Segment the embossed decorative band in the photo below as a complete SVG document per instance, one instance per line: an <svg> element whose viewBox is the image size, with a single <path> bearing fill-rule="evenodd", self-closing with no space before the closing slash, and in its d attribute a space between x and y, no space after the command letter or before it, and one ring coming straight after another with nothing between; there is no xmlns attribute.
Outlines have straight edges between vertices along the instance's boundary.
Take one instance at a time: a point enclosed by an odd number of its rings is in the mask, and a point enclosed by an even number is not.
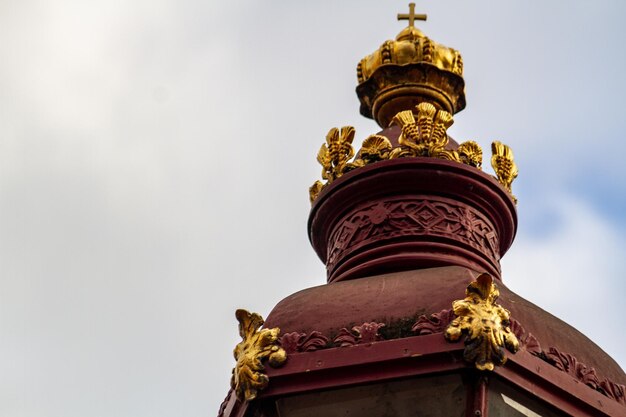
<svg viewBox="0 0 626 417"><path fill-rule="evenodd" d="M380 241L400 237L417 236L446 238L468 245L489 256L495 264L500 260L498 236L492 223L480 212L470 207L451 200L429 196L428 199L420 199L378 202L350 213L345 219L341 220L329 239L327 265L330 271L351 250Z"/></svg>

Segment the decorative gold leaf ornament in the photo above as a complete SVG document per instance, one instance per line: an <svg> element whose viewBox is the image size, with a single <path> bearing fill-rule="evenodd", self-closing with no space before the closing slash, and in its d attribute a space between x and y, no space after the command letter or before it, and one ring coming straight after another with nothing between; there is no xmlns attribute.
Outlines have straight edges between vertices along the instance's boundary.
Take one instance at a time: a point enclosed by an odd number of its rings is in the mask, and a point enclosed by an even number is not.
<svg viewBox="0 0 626 417"><path fill-rule="evenodd" d="M423 102L416 106L416 111L407 110L396 113L391 123L397 125L402 129L398 141L399 146L394 147L387 137L380 135L372 135L364 140L356 158L351 162L355 153L352 144L355 134L354 127L332 128L326 136L326 141L319 150L317 160L322 166L322 177L326 182L317 181L308 189L311 203L315 200L324 187L349 171L383 160L410 157L429 157L453 161L481 169L483 155L481 147L475 141L467 141L460 144L457 149L447 149L450 141L446 131L453 123L453 115L443 110L439 110L431 103ZM513 158L513 153L510 147L497 141L492 144L493 155L491 161L497 180L511 193L511 184L518 174L518 170ZM516 197L512 196L513 200L517 202Z"/></svg>
<svg viewBox="0 0 626 417"><path fill-rule="evenodd" d="M401 134L398 141L401 146L395 149L390 156L390 158L394 158L406 156L421 156L426 153L426 149L422 146L418 127L412 111L408 110L397 113L392 120L392 123L401 127ZM425 122L423 118L421 122Z"/></svg>
<svg viewBox="0 0 626 417"><path fill-rule="evenodd" d="M352 143L355 133L353 126L345 126L340 129L334 128L330 129L326 137L326 141L319 150L317 160L322 166L322 178L328 180L329 183L338 178L350 168L349 160L354 156L354 151L352 147Z"/></svg>
<svg viewBox="0 0 626 417"><path fill-rule="evenodd" d="M349 161L354 155L354 151L352 144L355 134L355 129L351 126L345 126L340 129L334 128L330 129L326 137L326 141L318 151L317 160L322 167L322 178L327 180L326 184L316 181L309 189L310 199L312 203L324 186L331 183L345 173L353 169L363 166L363 163L350 163Z"/></svg>
<svg viewBox="0 0 626 417"><path fill-rule="evenodd" d="M514 161L513 152L509 146L505 145L498 141L494 141L492 144L492 154L491 163L498 180L508 191L512 193L511 184L518 175L518 169Z"/></svg>
<svg viewBox="0 0 626 417"><path fill-rule="evenodd" d="M392 119L392 124L400 125L402 132L398 140L400 147L393 150L390 155L390 159L404 157L431 157L461 162L461 160L457 151L445 149L449 141L446 131L453 123L453 119L451 114L443 110L438 110L431 103L423 102L416 107L417 111L417 120L412 111L409 110L400 112Z"/></svg>
<svg viewBox="0 0 626 417"><path fill-rule="evenodd" d="M252 313L239 308L236 312L236 317L239 322L239 331L242 341L234 348L234 355L236 363L231 380L231 385L240 401L250 401L256 398L258 392L267 387L269 380L268 376L263 372L265 368L262 363L265 359L273 367L281 366L286 360L286 353L277 343L280 328L264 329L258 330L264 323L263 317L256 313Z"/></svg>
<svg viewBox="0 0 626 417"><path fill-rule="evenodd" d="M465 342L464 359L469 362L474 363L478 370L493 370L495 365L503 365L506 361L505 347L514 354L519 348L519 343L516 337L510 329L510 312L496 303L499 292L490 275L484 272L474 281L469 284L466 290L466 299L453 301L453 310L456 317L450 324L443 335L450 342L458 341L462 335L466 336Z"/></svg>

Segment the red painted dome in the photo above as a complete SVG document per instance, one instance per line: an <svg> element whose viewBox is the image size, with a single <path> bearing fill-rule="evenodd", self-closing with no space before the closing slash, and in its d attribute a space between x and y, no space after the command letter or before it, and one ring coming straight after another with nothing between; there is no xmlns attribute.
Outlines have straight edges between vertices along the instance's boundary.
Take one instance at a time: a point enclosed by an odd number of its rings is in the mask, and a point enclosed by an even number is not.
<svg viewBox="0 0 626 417"><path fill-rule="evenodd" d="M451 308L453 301L464 297L464 289L478 274L474 271L460 266L448 266L391 273L323 285L306 289L292 295L279 302L266 319L265 327L279 327L283 334L294 332L310 334L316 330L331 340L340 333L341 328L351 328L355 325L370 322L385 323L381 333L389 338L412 336L416 334L411 329L423 314L428 316ZM531 334L536 338L542 352L556 351L570 355L589 368L594 368L597 375L619 384L626 384L626 375L617 363L592 341L574 328L511 291L503 283L497 282L500 292L499 303L511 312L511 318L523 327L525 335Z"/></svg>

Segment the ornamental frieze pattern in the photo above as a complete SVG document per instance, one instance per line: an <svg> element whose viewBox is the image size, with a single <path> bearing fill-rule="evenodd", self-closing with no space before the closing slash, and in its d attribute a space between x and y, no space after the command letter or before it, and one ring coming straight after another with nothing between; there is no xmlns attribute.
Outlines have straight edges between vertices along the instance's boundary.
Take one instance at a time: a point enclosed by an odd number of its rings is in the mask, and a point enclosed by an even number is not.
<svg viewBox="0 0 626 417"><path fill-rule="evenodd" d="M558 348L553 347L543 350L537 338L529 332L516 319L510 319L510 329L519 341L520 348L544 361L609 398L621 404L626 406L626 386L598 376L594 368L589 367L570 354L561 352ZM316 330L308 334L295 332L283 334L280 338L280 343L282 347L288 354L313 351L331 348L343 348L380 341L387 340L379 331L385 327L385 323L370 322L350 328L343 328L334 336L328 337ZM412 326L411 332L418 335L442 334L456 317L452 309L428 315L421 315Z"/></svg>
<svg viewBox="0 0 626 417"><path fill-rule="evenodd" d="M307 352L334 347L344 347L375 342L384 339L379 333L380 328L386 327L384 323L371 322L367 322L358 326L354 326L350 331L348 328L342 328L336 336L332 338L328 338L318 331L313 331L309 334L296 332L286 333L280 338L280 343L286 353Z"/></svg>
<svg viewBox="0 0 626 417"><path fill-rule="evenodd" d="M586 385L621 404L626 406L626 386L614 382L606 378L602 378L597 375L595 368L589 367L585 364L578 361L576 357L568 353L565 353L554 347L550 347L548 350L537 356Z"/></svg>
<svg viewBox="0 0 626 417"><path fill-rule="evenodd" d="M430 196L428 200L421 199L379 202L365 207L350 215L340 223L339 227L334 230L329 239L327 264L330 270L348 252L354 248L386 239L407 236L417 236L440 237L456 240L477 249L491 258L495 263L500 260L498 236L492 223L478 211L468 206L445 200L435 200Z"/></svg>
<svg viewBox="0 0 626 417"><path fill-rule="evenodd" d="M350 329L343 328L333 335L325 335L318 331L308 333L296 332L285 333L279 336L279 328L258 330L262 323L260 316L243 310L238 310L237 318L240 322L240 331L243 341L235 348L235 356L238 363L233 372L232 388L220 408L218 416L222 416L232 396L236 395L240 401L248 401L256 397L256 391L264 389L269 382L260 361L269 357L269 364L274 367L283 365L287 354L309 352L332 348L343 348L406 337L411 334L420 335L444 334L458 317L452 308L428 315L420 315L412 325L408 324L406 331L385 333L386 324L378 322L366 322ZM544 350L535 336L529 332L515 319L510 319L509 329L519 342L519 347L605 396L621 404L626 406L626 386L597 375L595 368L587 366L572 355L552 346ZM235 378L243 368L250 369L242 374L247 374L250 378Z"/></svg>

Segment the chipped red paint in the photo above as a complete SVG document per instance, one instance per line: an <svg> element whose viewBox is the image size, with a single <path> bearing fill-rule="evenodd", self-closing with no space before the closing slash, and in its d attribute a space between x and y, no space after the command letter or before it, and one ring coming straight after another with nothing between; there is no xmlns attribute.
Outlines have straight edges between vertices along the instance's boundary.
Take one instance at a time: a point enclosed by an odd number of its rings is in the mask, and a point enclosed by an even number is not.
<svg viewBox="0 0 626 417"><path fill-rule="evenodd" d="M359 326L354 326L352 330L357 334L358 339L357 343L360 344L365 343L369 343L377 341L382 340L382 336L378 332L382 327L386 327L384 323L369 322L363 324Z"/></svg>

